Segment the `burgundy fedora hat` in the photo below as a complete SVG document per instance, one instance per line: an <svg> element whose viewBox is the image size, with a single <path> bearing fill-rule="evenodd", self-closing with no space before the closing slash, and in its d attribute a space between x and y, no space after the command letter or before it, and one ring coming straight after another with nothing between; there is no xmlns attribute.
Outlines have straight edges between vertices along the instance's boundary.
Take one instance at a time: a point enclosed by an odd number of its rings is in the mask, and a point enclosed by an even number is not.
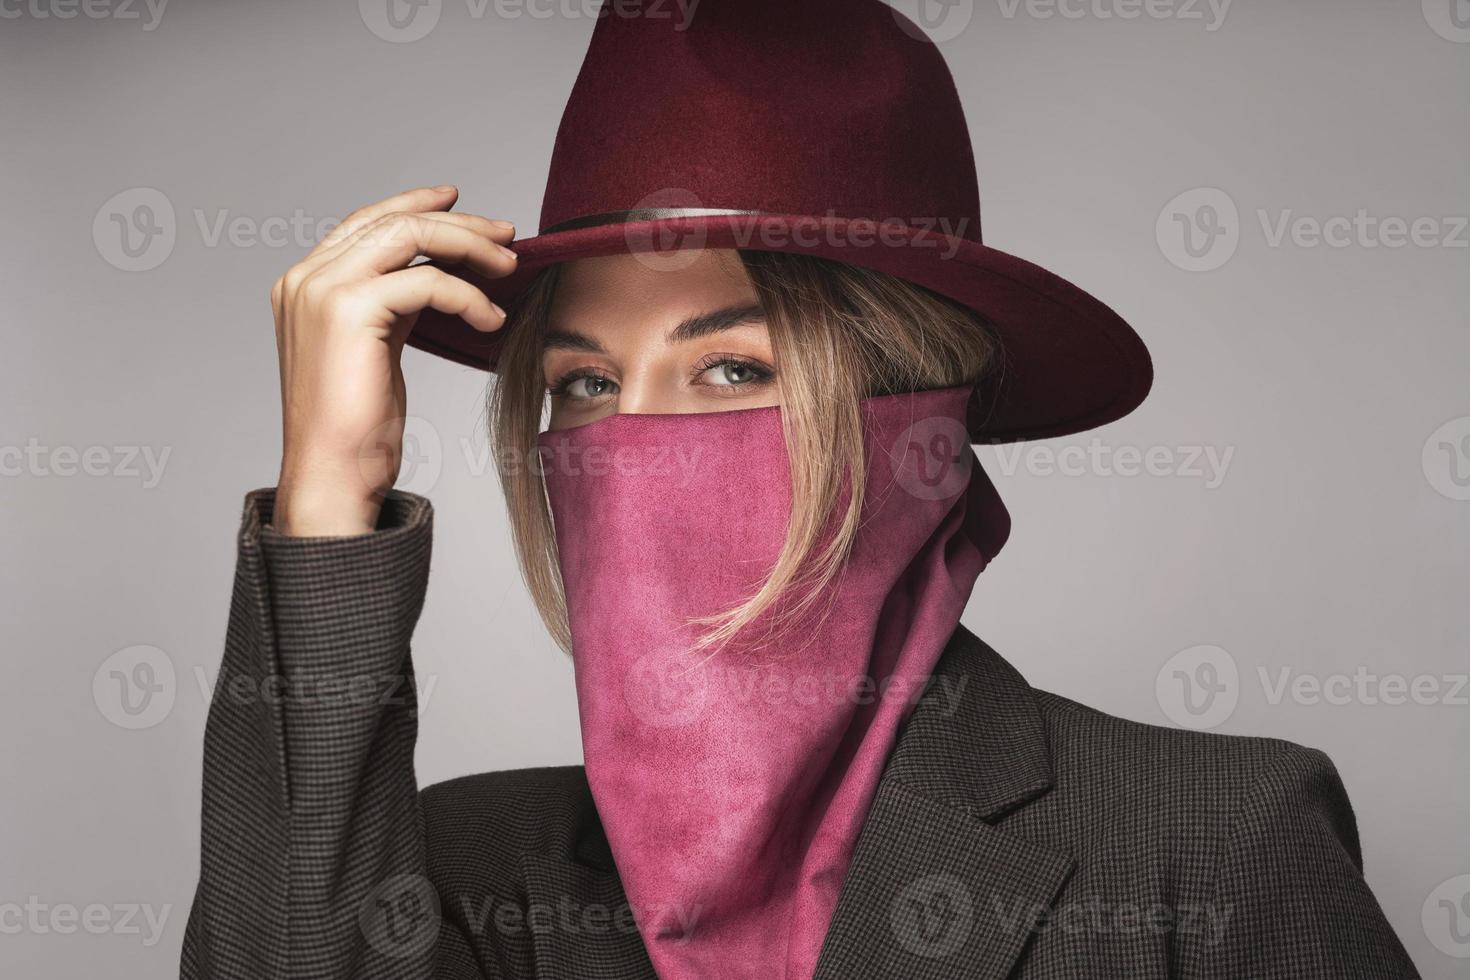
<svg viewBox="0 0 1470 980"><path fill-rule="evenodd" d="M1118 315L1083 290L1031 263L982 244L976 168L961 104L943 57L915 25L880 0L702 0L697 4L606 0L557 133L537 234L511 245L521 258L514 275L487 280L462 267L449 267L505 307L550 264L628 251L658 262L677 262L695 248L737 248L810 254L892 274L970 306L993 323L1002 344L1002 362L978 388L969 416L972 438L989 443L1040 438L1081 431L1122 417L1143 401L1152 381L1151 361L1143 342ZM502 333L481 334L456 317L425 310L407 343L465 365L493 370Z"/></svg>

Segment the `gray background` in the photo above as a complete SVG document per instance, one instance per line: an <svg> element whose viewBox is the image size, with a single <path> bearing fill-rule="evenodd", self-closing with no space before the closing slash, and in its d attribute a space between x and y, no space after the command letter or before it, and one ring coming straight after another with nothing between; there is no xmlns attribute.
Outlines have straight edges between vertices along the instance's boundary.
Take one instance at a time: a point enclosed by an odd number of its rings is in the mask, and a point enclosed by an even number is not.
<svg viewBox="0 0 1470 980"><path fill-rule="evenodd" d="M1037 684L1132 719L1283 737L1327 750L1356 803L1370 883L1426 977L1465 976L1470 884L1470 719L1465 597L1470 590L1470 274L1470 189L1470 4L1445 0L1238 0L1223 13L1186 0L1147 9L1117 0L1058 6L991 1L954 7L935 26L964 97L980 166L988 242L1040 262L1103 296L1139 329L1157 360L1157 387L1139 412L1101 431L1009 453L981 451L1015 517L1012 541L980 582L964 618ZM415 42L385 40L380 2L170 2L158 19L144 6L0 2L0 275L5 353L0 358L0 517L8 702L0 723L0 973L7 977L157 977L173 973L197 870L201 730L223 640L241 496L276 476L280 409L267 288L316 235L270 236L282 218L330 219L408 185L457 182L465 208L534 227L557 118L593 25L581 2L429 4L432 30ZM426 463L410 476L437 506L434 574L415 646L425 702L418 764L421 779L580 759L570 668L542 632L513 565L497 484L484 461L483 376L410 350L405 369ZM1432 222L1399 248L1370 227L1332 245L1274 232L1279 222L1356 216ZM147 201L149 187L166 234L129 259L113 222ZM1276 690L1282 671L1306 684L1370 675L1332 699ZM1196 261L1184 249L1181 220L1203 236L1210 203L1225 234ZM155 669L153 699L119 700L138 660ZM1197 473L1191 454L1232 453L1222 480ZM1214 699L1185 701L1180 677L1211 678ZM1153 473L1125 476L1128 449L1154 453ZM1064 446L1092 451L1080 468L1048 469ZM1420 687L1419 699L1396 705L1392 674ZM159 480L132 454L169 452ZM155 936L130 906L168 916ZM65 925L92 904L93 930Z"/></svg>

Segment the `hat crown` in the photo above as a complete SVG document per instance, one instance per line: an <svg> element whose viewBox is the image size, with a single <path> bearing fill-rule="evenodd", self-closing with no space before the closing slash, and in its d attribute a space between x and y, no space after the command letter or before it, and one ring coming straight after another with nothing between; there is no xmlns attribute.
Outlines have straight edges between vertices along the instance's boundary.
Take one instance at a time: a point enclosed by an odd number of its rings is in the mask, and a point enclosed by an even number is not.
<svg viewBox="0 0 1470 980"><path fill-rule="evenodd" d="M973 155L960 99L941 53L904 15L877 0L701 0L697 3L637 4L607 0L559 127L541 213L542 230L576 219L647 208L713 208L944 224L951 234L980 241L979 199Z"/></svg>

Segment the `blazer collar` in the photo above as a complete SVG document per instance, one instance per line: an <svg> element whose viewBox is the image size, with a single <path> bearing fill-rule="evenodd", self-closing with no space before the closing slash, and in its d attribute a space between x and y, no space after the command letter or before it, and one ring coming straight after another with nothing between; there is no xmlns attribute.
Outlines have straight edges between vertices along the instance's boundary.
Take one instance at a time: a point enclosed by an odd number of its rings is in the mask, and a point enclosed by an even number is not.
<svg viewBox="0 0 1470 980"><path fill-rule="evenodd" d="M936 668L933 679L906 723L882 778L900 780L932 801L967 809L983 821L994 821L1047 792L1053 786L1053 769L1041 714L1032 688L1009 663L962 625L958 626Z"/></svg>
<svg viewBox="0 0 1470 980"><path fill-rule="evenodd" d="M1029 940L1037 916L1050 905L1074 867L1070 854L1001 829L996 823L1050 791L1055 780L1042 717L1032 689L1007 662L962 626L956 630L925 693L901 733L860 836L816 970L817 980L856 976L901 976L909 980L998 980L1011 975Z"/></svg>

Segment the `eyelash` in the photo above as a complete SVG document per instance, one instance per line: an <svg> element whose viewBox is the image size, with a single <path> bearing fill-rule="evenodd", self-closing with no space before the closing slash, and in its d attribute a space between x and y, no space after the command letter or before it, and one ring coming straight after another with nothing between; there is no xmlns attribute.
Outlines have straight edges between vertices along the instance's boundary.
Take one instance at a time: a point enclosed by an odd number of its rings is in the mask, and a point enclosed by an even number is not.
<svg viewBox="0 0 1470 980"><path fill-rule="evenodd" d="M700 360L692 370L691 379L694 380L713 368L731 365L745 368L751 371L753 378L744 384L713 386L708 387L745 388L769 383L776 375L773 369L756 360L731 354L710 354ZM548 393L553 397L565 396L570 386L579 380L588 379L617 383L604 372L589 368L578 368L563 374L548 387Z"/></svg>
<svg viewBox="0 0 1470 980"><path fill-rule="evenodd" d="M743 367L751 371L753 378L749 381L741 384L715 387L745 388L762 385L770 382L775 376L776 371L759 361L738 355L723 353L714 353L702 358L693 368L691 380L696 380L706 372L716 367L729 366Z"/></svg>
<svg viewBox="0 0 1470 980"><path fill-rule="evenodd" d="M579 368L568 372L559 377L555 382L548 386L548 393L553 397L560 397L565 396L571 384L583 379L592 379L612 382L613 380L602 372L587 368Z"/></svg>

